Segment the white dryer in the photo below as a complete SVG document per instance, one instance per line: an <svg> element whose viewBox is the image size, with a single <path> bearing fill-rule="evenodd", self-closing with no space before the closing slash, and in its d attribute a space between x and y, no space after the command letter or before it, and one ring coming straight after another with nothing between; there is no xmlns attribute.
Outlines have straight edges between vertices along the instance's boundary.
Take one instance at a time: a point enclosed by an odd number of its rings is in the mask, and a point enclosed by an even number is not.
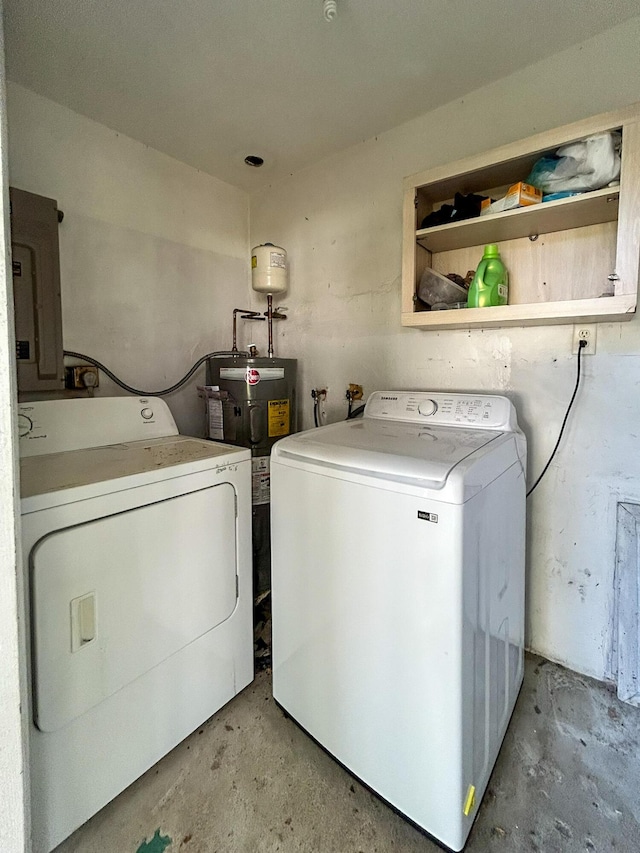
<svg viewBox="0 0 640 853"><path fill-rule="evenodd" d="M286 437L275 445L271 459L272 517L273 696L293 719L349 770L414 823L455 852L463 848L502 742L523 678L526 445L510 400L499 396L413 392L379 392L369 397L363 417Z"/></svg>
<svg viewBox="0 0 640 853"><path fill-rule="evenodd" d="M251 479L249 450L182 436L162 399L124 397L37 402L19 405L23 545L31 691L29 740L34 853L47 853L253 680L251 545Z"/></svg>

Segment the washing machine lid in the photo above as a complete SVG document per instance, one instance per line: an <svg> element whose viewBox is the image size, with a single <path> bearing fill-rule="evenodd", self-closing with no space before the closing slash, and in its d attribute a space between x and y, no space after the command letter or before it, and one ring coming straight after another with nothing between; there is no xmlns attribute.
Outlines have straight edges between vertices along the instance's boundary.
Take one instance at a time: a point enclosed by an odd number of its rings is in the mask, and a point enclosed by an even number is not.
<svg viewBox="0 0 640 853"><path fill-rule="evenodd" d="M68 501L64 494L69 490L91 489L91 496L125 488L239 462L251 458L249 449L179 435L143 441L137 441L71 451L26 457L21 460L21 496L25 510L25 500L40 496L48 496L47 505ZM45 503L39 500L37 508L43 508ZM30 509L36 508L31 500Z"/></svg>
<svg viewBox="0 0 640 853"><path fill-rule="evenodd" d="M366 418L336 424L287 437L276 444L273 453L277 459L290 459L317 464L346 472L409 483L419 483L425 487L438 489L443 486L453 468L476 452L502 438L506 434L497 430L436 426Z"/></svg>

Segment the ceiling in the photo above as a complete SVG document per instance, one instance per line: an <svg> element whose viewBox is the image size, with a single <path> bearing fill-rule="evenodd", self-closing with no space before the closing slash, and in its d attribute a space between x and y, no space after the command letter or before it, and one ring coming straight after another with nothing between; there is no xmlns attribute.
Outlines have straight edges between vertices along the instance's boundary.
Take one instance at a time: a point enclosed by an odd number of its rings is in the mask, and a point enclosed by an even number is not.
<svg viewBox="0 0 640 853"><path fill-rule="evenodd" d="M5 39L9 79L199 169L247 190L294 172L349 145L368 138L639 14L638 0L337 0L337 19L324 21L322 0L18 0L5 0ZM259 170L243 164L245 155L260 155L266 162Z"/></svg>

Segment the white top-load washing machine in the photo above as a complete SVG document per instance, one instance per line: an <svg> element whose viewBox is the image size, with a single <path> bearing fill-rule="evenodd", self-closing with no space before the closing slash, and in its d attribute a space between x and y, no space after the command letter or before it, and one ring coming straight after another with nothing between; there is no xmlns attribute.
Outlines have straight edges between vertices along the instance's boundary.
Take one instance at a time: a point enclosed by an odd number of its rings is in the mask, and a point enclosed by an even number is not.
<svg viewBox="0 0 640 853"><path fill-rule="evenodd" d="M400 812L453 851L463 848L503 739L523 677L526 446L511 401L501 396L415 392L380 392L369 397L363 417L300 433L278 441L271 456L272 520L273 687L275 701L334 757Z"/></svg>
<svg viewBox="0 0 640 853"><path fill-rule="evenodd" d="M124 397L35 402L19 405L23 547L31 690L29 739L34 853L47 853L246 686L253 679L250 451L179 435L167 405L161 399Z"/></svg>

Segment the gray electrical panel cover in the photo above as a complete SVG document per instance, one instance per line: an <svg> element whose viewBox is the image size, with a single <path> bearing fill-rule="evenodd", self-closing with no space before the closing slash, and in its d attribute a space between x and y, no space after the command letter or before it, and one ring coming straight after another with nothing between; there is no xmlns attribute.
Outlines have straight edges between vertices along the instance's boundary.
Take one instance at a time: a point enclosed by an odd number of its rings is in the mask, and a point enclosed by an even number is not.
<svg viewBox="0 0 640 853"><path fill-rule="evenodd" d="M12 258L18 385L19 392L59 390L64 387L64 378L58 230L59 216L57 201L10 187Z"/></svg>

